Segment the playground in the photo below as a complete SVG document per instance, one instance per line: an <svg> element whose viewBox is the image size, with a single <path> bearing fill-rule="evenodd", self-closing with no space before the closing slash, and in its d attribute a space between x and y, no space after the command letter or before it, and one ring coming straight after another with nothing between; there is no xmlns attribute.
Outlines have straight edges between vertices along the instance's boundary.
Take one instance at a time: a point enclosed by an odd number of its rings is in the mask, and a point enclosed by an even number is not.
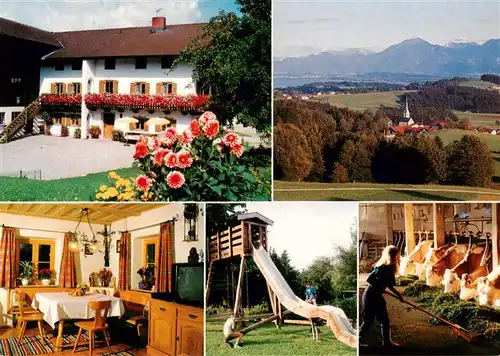
<svg viewBox="0 0 500 356"><path fill-rule="evenodd" d="M356 269L350 271L351 290L345 290L343 286L336 289L330 286L337 267L347 262L340 258L335 259L331 256L311 256L309 265L299 271L294 265L300 262L285 250L278 252L272 248L274 235L277 246L281 229L273 228L274 221L258 212L244 212L234 216L226 228L207 233L207 282L206 291L207 313L207 355L224 355L236 352L244 354L304 354L313 351L318 355L356 355L357 332L353 326L356 322L355 305L355 288ZM348 248L340 247L340 251L355 259L356 247L354 241ZM289 236L289 245L304 242ZM290 216L289 225L304 223ZM282 203L281 214L293 204ZM311 233L310 242L323 236ZM349 317L343 308L350 303ZM330 219L335 216L323 216Z"/></svg>

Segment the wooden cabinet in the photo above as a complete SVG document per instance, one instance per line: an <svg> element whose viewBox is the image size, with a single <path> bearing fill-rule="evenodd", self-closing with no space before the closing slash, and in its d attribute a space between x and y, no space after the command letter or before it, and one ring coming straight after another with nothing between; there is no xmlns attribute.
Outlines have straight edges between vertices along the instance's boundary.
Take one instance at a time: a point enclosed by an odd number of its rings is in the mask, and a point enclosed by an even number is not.
<svg viewBox="0 0 500 356"><path fill-rule="evenodd" d="M159 300L151 299L151 307L149 329L149 334L148 355L162 356L166 355L171 356L202 356L204 353L204 314L202 308L196 308Z"/></svg>

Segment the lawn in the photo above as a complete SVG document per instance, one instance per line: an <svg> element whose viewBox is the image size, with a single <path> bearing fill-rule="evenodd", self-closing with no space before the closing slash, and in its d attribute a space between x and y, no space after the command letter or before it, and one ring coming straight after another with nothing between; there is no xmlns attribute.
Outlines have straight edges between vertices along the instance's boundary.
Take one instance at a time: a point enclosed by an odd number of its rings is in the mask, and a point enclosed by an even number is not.
<svg viewBox="0 0 500 356"><path fill-rule="evenodd" d="M103 172L83 176L64 179L52 180L35 180L23 178L0 177L0 201L89 201L94 199L95 191L103 184L110 184L107 176L109 172ZM114 170L116 173L124 178L137 177L141 172L139 169L131 168Z"/></svg>
<svg viewBox="0 0 500 356"><path fill-rule="evenodd" d="M458 111L454 111L455 114L459 119L466 118L470 119L473 127L477 127L481 126L486 127L498 129L500 128L500 126L495 123L495 121L500 120L500 114L475 113Z"/></svg>
<svg viewBox="0 0 500 356"><path fill-rule="evenodd" d="M463 135L467 134L477 136L487 144L492 152L492 155L495 161L495 171L493 181L497 183L500 182L500 136L490 134L471 131L467 131L455 129L449 129L444 130L440 130L428 133L428 135L437 136L441 137L444 143L447 144L455 140L460 140Z"/></svg>
<svg viewBox="0 0 500 356"><path fill-rule="evenodd" d="M344 184L328 183L298 182L274 181L274 200L297 201L307 200L310 201L326 201L330 200L343 201L405 201L416 200L455 201L480 201L500 200L500 190L496 190L485 188L464 187L458 186L428 185L379 184L375 183L348 183Z"/></svg>
<svg viewBox="0 0 500 356"><path fill-rule="evenodd" d="M478 80L479 81L468 81L460 82L459 86L469 87L473 87L481 89L485 89L496 86L495 84L491 82Z"/></svg>
<svg viewBox="0 0 500 356"><path fill-rule="evenodd" d="M399 95L412 92L413 91L393 91L389 92L376 92L355 94L339 95L325 95L316 97L312 100L323 102L328 102L335 106L339 106L357 110L367 110L376 111L381 105L388 106L398 106L397 100Z"/></svg>
<svg viewBox="0 0 500 356"><path fill-rule="evenodd" d="M222 346L222 329L224 320L208 320L206 323L206 356L219 355L264 355L268 356L275 355L337 355L356 356L356 350L347 346L336 339L331 330L326 326L320 327L319 341L314 341L311 335L309 326L293 325L284 325L279 331L274 324L264 325L248 333L244 338L242 342L242 348L237 350L227 347Z"/></svg>

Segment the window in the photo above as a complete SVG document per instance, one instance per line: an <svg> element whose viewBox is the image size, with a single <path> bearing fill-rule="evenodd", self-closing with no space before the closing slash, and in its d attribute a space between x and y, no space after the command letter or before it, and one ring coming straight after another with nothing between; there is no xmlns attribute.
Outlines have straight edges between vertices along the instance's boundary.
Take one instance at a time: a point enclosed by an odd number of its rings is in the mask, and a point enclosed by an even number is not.
<svg viewBox="0 0 500 356"><path fill-rule="evenodd" d="M157 255L158 249L159 239L160 238L157 237L153 238L149 238L144 240L143 245L143 266L148 267L153 267L153 271L156 266L157 262Z"/></svg>
<svg viewBox="0 0 500 356"><path fill-rule="evenodd" d="M135 83L135 94L146 94L146 83Z"/></svg>
<svg viewBox="0 0 500 356"><path fill-rule="evenodd" d="M175 94L173 88L173 83L162 83L161 92L164 95L171 94Z"/></svg>
<svg viewBox="0 0 500 356"><path fill-rule="evenodd" d="M114 93L114 81L106 81L105 84L105 93L112 93L110 94Z"/></svg>
<svg viewBox="0 0 500 356"><path fill-rule="evenodd" d="M55 64L55 71L64 71L64 62L62 61L57 61Z"/></svg>
<svg viewBox="0 0 500 356"><path fill-rule="evenodd" d="M135 62L135 68L138 69L147 69L147 57L136 57Z"/></svg>
<svg viewBox="0 0 500 356"><path fill-rule="evenodd" d="M161 59L161 68L163 69L167 69L171 68L172 64L173 64L174 58L173 56L163 56Z"/></svg>
<svg viewBox="0 0 500 356"><path fill-rule="evenodd" d="M140 130L145 130L146 128L145 122L149 120L147 119L149 118L137 117L138 123L136 124L136 128Z"/></svg>
<svg viewBox="0 0 500 356"><path fill-rule="evenodd" d="M54 83L52 92L55 94L64 94L65 92L65 84L63 83Z"/></svg>
<svg viewBox="0 0 500 356"><path fill-rule="evenodd" d="M71 93L74 94L80 94L81 92L81 84L79 83L71 83Z"/></svg>
<svg viewBox="0 0 500 356"><path fill-rule="evenodd" d="M72 70L76 71L77 70L82 70L82 60L73 60L72 65Z"/></svg>
<svg viewBox="0 0 500 356"><path fill-rule="evenodd" d="M114 58L106 58L105 61L105 70L115 70L116 64L116 59Z"/></svg>
<svg viewBox="0 0 500 356"><path fill-rule="evenodd" d="M5 120L5 112L0 112L0 124L4 124Z"/></svg>
<svg viewBox="0 0 500 356"><path fill-rule="evenodd" d="M34 273L42 269L54 269L55 249L55 243L53 240L28 238L21 238L16 240L20 261L27 261L32 263L34 269Z"/></svg>

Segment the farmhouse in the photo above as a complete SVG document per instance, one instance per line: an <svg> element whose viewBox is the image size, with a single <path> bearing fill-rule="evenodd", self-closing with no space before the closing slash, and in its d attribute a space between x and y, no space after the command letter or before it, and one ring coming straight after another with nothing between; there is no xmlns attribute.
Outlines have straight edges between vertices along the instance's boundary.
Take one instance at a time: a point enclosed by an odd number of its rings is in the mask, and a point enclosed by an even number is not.
<svg viewBox="0 0 500 356"><path fill-rule="evenodd" d="M192 65L182 63L172 70L172 64L176 57L200 32L202 24L168 25L165 17L153 17L151 26L143 27L74 31L50 33L8 20L1 19L0 35L9 37L12 49L18 42L27 41L24 57L28 58L30 71L24 65L7 72L7 79L2 78L4 83L11 79L12 85L6 86L9 102L0 102L5 129L0 135L0 142L5 142L19 135L39 131L43 125L40 115L44 110L52 116L51 135L74 134L80 130L82 139L89 138L88 131L90 127L98 127L98 138L111 138L115 129L133 135L155 134L167 126L174 127L179 133L186 128L191 120L199 115L206 102L210 88L194 81ZM6 105L18 105L14 114L7 115ZM25 95L16 94L16 86L23 88Z"/></svg>

